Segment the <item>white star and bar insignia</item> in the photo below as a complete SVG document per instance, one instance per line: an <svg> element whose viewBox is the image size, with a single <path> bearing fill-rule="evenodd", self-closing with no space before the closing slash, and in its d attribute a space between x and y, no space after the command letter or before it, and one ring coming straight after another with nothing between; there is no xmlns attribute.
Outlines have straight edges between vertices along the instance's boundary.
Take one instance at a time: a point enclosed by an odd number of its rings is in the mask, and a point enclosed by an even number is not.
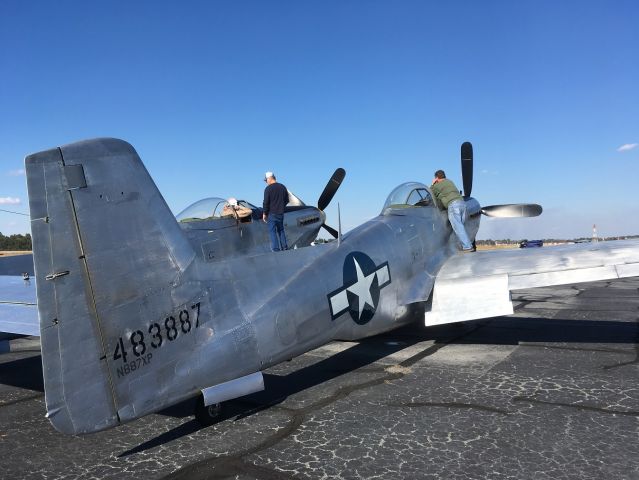
<svg viewBox="0 0 639 480"><path fill-rule="evenodd" d="M381 289L391 283L391 279L388 261L376 266L369 256L361 252L352 252L344 259L343 273L344 283L342 287L330 293L328 299L331 312L331 319L335 319L347 311L349 311L353 320L359 324L364 324L371 320L377 309Z"/></svg>

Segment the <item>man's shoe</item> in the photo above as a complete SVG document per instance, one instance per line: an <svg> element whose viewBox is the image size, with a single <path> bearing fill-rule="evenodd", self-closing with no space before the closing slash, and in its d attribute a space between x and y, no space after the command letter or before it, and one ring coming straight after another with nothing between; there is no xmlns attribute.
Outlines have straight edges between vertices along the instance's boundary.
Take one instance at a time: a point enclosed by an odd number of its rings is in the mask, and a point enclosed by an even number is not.
<svg viewBox="0 0 639 480"><path fill-rule="evenodd" d="M476 251L475 249L471 248L469 249L463 249L462 248L461 253L472 253Z"/></svg>

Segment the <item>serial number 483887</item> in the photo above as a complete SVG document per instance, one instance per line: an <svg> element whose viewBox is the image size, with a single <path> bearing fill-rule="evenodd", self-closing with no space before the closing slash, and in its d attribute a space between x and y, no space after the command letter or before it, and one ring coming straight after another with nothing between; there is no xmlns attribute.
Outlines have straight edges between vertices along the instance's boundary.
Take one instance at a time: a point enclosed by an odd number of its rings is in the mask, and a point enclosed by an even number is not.
<svg viewBox="0 0 639 480"><path fill-rule="evenodd" d="M115 350L113 354L113 361L121 360L122 363L127 364L127 358L129 354L129 345L133 355L147 361L139 362L146 365L150 360L151 356L147 356L147 350L153 350L161 348L167 342L172 342L180 336L188 334L195 328L199 328L200 301L190 306L190 308L183 307L176 313L167 316L161 324L157 322L151 323L146 329L147 338L142 330L137 330L133 331L126 337L120 336L116 344Z"/></svg>

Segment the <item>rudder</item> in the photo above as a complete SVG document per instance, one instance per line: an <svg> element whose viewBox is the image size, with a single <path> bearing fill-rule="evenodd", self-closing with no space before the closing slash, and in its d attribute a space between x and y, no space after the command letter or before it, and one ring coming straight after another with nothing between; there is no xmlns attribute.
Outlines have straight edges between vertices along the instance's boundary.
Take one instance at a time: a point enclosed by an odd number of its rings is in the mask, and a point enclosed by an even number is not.
<svg viewBox="0 0 639 480"><path fill-rule="evenodd" d="M194 259L195 253L181 231L174 217L132 146L118 139L97 139L76 143L30 155L25 160L29 198L40 326L47 415L55 428L64 433L87 433L107 428L134 417L140 408L114 381L113 349L117 332L131 330L127 318L140 315L142 298L166 298L165 305L153 305L158 311L167 310L180 301L171 290Z"/></svg>

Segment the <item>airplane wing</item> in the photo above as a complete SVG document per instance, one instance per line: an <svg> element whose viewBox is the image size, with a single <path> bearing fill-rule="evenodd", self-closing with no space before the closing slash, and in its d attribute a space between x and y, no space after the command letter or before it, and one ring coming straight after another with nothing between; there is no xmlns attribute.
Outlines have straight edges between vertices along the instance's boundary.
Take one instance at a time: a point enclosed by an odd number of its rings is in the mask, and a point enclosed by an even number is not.
<svg viewBox="0 0 639 480"><path fill-rule="evenodd" d="M538 248L495 251L482 251L471 254L455 255L444 263L438 274L434 285L431 310L426 312L425 321L427 326L513 314L513 306L509 296L511 290L639 276L639 241L614 241Z"/></svg>
<svg viewBox="0 0 639 480"><path fill-rule="evenodd" d="M3 334L25 335L40 336L38 314L36 303L36 293L33 258L32 253L23 255L7 256L0 257L0 340L8 336ZM22 277L23 273L29 273L31 280L25 281Z"/></svg>
<svg viewBox="0 0 639 480"><path fill-rule="evenodd" d="M34 280L25 281L21 276L5 276L0 276L0 333L5 333L35 336L39 336L40 334L37 305L36 304L36 292Z"/></svg>

